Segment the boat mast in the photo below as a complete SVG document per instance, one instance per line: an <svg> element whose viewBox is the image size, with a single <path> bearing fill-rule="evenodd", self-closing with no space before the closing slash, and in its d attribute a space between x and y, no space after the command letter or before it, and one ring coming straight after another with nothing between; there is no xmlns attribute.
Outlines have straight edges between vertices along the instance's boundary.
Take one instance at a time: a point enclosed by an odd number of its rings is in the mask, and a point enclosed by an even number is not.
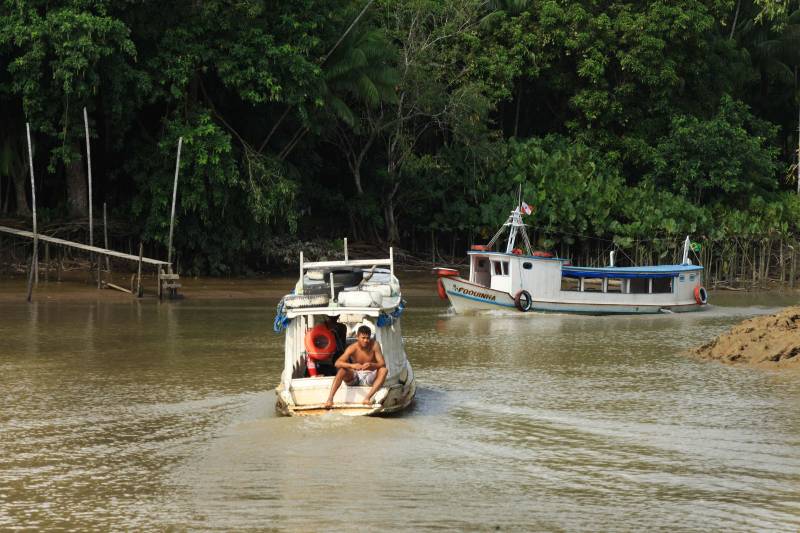
<svg viewBox="0 0 800 533"><path fill-rule="evenodd" d="M684 244L683 257L682 264L685 265L689 264L689 255L690 245L691 245L689 236L687 236L685 241Z"/></svg>
<svg viewBox="0 0 800 533"><path fill-rule="evenodd" d="M513 253L518 232L521 236L528 255L532 255L532 249L522 217L521 212L521 185L518 197L518 205L511 213L507 220L492 238L487 245L490 250L508 225L510 229L506 249L506 253Z"/></svg>

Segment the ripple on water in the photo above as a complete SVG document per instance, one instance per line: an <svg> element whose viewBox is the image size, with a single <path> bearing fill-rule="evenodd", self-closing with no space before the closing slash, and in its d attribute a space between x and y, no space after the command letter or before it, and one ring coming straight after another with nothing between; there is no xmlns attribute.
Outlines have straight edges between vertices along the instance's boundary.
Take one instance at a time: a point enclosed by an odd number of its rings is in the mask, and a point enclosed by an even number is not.
<svg viewBox="0 0 800 533"><path fill-rule="evenodd" d="M404 322L405 343L420 384L416 403L405 415L384 419L358 419L336 416L293 419L275 417L273 392L282 364L281 338L268 333L271 310L249 302L182 302L178 305L127 304L4 306L0 311L0 381L0 528L147 529L428 529L615 530L646 529L747 530L800 528L800 415L796 409L800 388L796 378L702 363L679 355L745 317L770 309L752 305L745 295L723 295L722 304L703 313L631 317L500 314L470 317L451 315L432 297L412 296Z"/></svg>

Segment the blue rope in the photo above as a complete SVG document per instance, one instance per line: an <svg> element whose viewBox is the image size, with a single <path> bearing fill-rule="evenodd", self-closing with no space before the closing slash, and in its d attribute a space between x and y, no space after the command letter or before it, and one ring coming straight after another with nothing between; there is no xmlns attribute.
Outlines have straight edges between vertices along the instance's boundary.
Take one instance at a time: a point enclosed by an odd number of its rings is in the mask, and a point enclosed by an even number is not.
<svg viewBox="0 0 800 533"><path fill-rule="evenodd" d="M273 323L273 331L277 334L282 333L288 326L291 320L286 315L285 309L284 298L282 298L278 304L276 310L276 316Z"/></svg>
<svg viewBox="0 0 800 533"><path fill-rule="evenodd" d="M383 313L380 314L376 322L378 327L383 327L388 326L393 324L395 320L399 318L402 314L404 310L405 306L405 301L401 300L397 308L389 314Z"/></svg>

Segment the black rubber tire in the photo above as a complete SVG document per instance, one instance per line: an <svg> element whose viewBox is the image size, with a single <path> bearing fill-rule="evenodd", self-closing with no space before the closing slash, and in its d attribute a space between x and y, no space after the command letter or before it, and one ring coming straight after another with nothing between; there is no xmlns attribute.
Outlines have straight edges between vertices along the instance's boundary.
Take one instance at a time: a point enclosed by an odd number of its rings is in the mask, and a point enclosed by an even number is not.
<svg viewBox="0 0 800 533"><path fill-rule="evenodd" d="M519 311L524 312L528 312L532 307L532 296L528 291L524 290L519 290L516 294L514 298L514 302L515 306Z"/></svg>
<svg viewBox="0 0 800 533"><path fill-rule="evenodd" d="M354 271L352 270L338 270L333 272L334 292L337 295L343 288L355 286L359 284L363 278L364 274L361 270ZM307 278L304 281L304 294L330 294L330 272L325 275L325 280L311 280Z"/></svg>

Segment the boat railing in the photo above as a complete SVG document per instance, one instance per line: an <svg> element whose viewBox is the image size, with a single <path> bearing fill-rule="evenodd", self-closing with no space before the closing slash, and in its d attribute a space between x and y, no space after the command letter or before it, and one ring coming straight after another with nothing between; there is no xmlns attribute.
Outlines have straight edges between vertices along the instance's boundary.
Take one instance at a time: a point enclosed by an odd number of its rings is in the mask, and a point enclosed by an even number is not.
<svg viewBox="0 0 800 533"><path fill-rule="evenodd" d="M367 259L353 260L349 259L348 252L347 237L344 240L344 260L332 261L304 262L304 253L300 251L300 279L302 280L306 270L316 268L328 268L344 266L349 267L362 267L385 266L389 266L391 275L394 276L394 270L393 247L389 247L389 258L385 259Z"/></svg>

